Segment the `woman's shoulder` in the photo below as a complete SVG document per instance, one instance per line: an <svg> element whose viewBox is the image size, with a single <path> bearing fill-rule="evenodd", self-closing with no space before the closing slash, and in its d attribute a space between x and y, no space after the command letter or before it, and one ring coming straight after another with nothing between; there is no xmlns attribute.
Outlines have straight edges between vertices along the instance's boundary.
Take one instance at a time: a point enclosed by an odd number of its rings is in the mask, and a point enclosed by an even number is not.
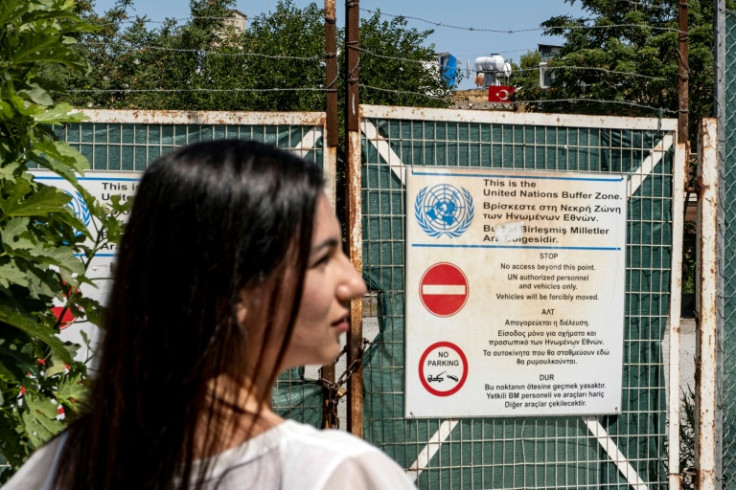
<svg viewBox="0 0 736 490"><path fill-rule="evenodd" d="M331 429L322 430L292 421L282 423L284 468L284 476L287 488L299 488L299 486L289 486L308 474L316 489L339 488L370 489L377 488L387 489L408 489L415 488L402 468L387 455L371 444L344 431Z"/></svg>
<svg viewBox="0 0 736 490"><path fill-rule="evenodd" d="M317 451L322 450L342 456L349 456L369 452L380 452L376 447L361 439L345 431L336 429L325 429L321 430L309 425L290 420L286 420L282 425L281 432L284 444L298 446L302 449L310 448Z"/></svg>
<svg viewBox="0 0 736 490"><path fill-rule="evenodd" d="M27 489L31 488L38 489L47 489L52 487L52 483L67 435L66 431L60 435L35 451L10 480L3 486L3 490Z"/></svg>

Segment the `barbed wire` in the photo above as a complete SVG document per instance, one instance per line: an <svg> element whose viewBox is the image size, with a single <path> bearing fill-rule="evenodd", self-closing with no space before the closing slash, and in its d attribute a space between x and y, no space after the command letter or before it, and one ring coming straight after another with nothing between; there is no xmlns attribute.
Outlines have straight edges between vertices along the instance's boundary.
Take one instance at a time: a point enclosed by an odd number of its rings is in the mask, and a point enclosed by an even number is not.
<svg viewBox="0 0 736 490"><path fill-rule="evenodd" d="M668 109L635 102L603 99L575 98L534 99L518 99L518 98L505 103L518 104L534 104L557 103L592 103L609 104L626 106L649 110L657 112L672 114L678 114L677 110ZM440 96L418 92L390 89L363 84L359 87L399 95L411 95L411 96L428 98L440 100L446 100L453 96ZM479 91L484 91L487 89L475 89Z"/></svg>
<svg viewBox="0 0 736 490"><path fill-rule="evenodd" d="M379 58L410 63L422 65L426 65L427 61L401 57L380 54L370 50L363 48L358 47L359 52L368 54Z"/></svg>
<svg viewBox="0 0 736 490"><path fill-rule="evenodd" d="M656 81L663 81L668 80L664 77L646 75L635 72L627 72L597 67L588 67L569 65L564 66L546 66L544 69L548 71L564 70L579 71L599 71L608 74L617 75L621 75L630 77L646 79ZM524 69L520 68L514 71L516 72L530 72L539 71L540 65L535 66L537 67Z"/></svg>
<svg viewBox="0 0 736 490"><path fill-rule="evenodd" d="M635 72L628 72L608 69L600 67L587 67L572 65L566 65L564 66L547 66L545 69L550 71L559 70L599 71L608 74L627 76L645 79L660 81L667 80L663 77L646 75ZM360 47L359 51L379 58L410 63L418 64L423 66L427 64L427 61L380 54ZM540 65L538 64L531 68L516 68L513 73L523 73L537 71L540 69ZM457 72L467 71L466 68L459 67L455 68ZM476 71L471 68L470 71Z"/></svg>
<svg viewBox="0 0 736 490"><path fill-rule="evenodd" d="M324 57L317 55L307 57L287 55L274 55L252 52L227 52L191 49L176 48L148 45L136 45L123 43L103 42L81 42L79 46L112 46L126 48L134 52L138 52L147 50L199 54L203 55L245 57L259 57L269 59L277 59L293 61L311 61L322 62ZM656 80L663 80L666 78L646 75L634 72L627 72L597 67L588 67L572 65L547 66L545 70L586 70L599 71L607 73ZM361 52L379 58L421 65L423 66L434 61L419 60L397 56L385 55L363 48L357 48ZM532 68L517 68L514 72L524 72L535 71L539 69L539 64ZM466 68L457 67L457 71L465 71Z"/></svg>
<svg viewBox="0 0 736 490"><path fill-rule="evenodd" d="M337 89L331 89L315 87L296 87L292 88L235 88L227 89L205 88L196 88L186 89L182 88L172 89L128 89L124 88L118 89L70 89L66 92L75 93L177 93L200 92L226 93L231 92L252 92L256 93L263 92L297 92L301 91L322 92L333 92Z"/></svg>
<svg viewBox="0 0 736 490"><path fill-rule="evenodd" d="M459 26L430 20L418 17L399 14L392 14L377 10L361 8L360 10L373 14L393 18L403 18L425 23L437 27L474 32L505 34L509 35L529 32L542 31L549 28L538 26L540 27L517 29L497 29L481 27L467 26ZM585 30L607 29L630 28L645 28L655 30L678 32L679 34L679 29L672 27L668 27L652 26L648 24L634 24L583 25L585 24L571 24L555 26L556 29Z"/></svg>
<svg viewBox="0 0 736 490"><path fill-rule="evenodd" d="M438 27L443 27L451 29L475 32L485 32L509 34L527 32L532 32L544 29L540 27L508 30L479 27L452 25L425 19L419 17L399 14L393 14L382 11L379 9L374 10L365 8L360 8L361 11L373 14L377 14L382 17L399 18L414 20Z"/></svg>
<svg viewBox="0 0 736 490"><path fill-rule="evenodd" d="M450 96L442 96L419 92L402 90L390 89L359 83L359 87L368 89L387 93L391 93L399 95L408 95L439 100L445 100Z"/></svg>
<svg viewBox="0 0 736 490"><path fill-rule="evenodd" d="M558 99L538 99L534 100L528 99L516 99L510 102L520 104L566 103L594 103L618 105L627 106L655 111L663 113L678 114L678 110L675 110L627 101L621 101L602 99L572 98L562 98Z"/></svg>
<svg viewBox="0 0 736 490"><path fill-rule="evenodd" d="M371 14L377 14L382 17L401 18L417 21L437 27L474 32L479 32L503 34L517 34L531 32L542 31L548 28L540 26L524 28L504 29L497 29L482 27L455 25L414 16L388 13L378 9L361 8L358 10ZM633 28L645 28L664 31L679 32L679 28L655 26L644 23L631 23L627 24L594 25L574 24L559 26L555 28L576 30ZM173 21L175 23L198 20L229 20L233 17L199 16L176 18L168 18L164 20L153 20L136 16L136 19L127 19L97 25L103 26L127 23L142 23L165 24ZM648 7L647 5L633 0L622 0L636 6ZM662 10L666 9L667 5L661 5Z"/></svg>
<svg viewBox="0 0 736 490"><path fill-rule="evenodd" d="M133 18L129 17L113 22L100 23L95 25L102 26L111 26L119 24L135 24L139 23L148 24L166 24L172 22L177 23L185 21L200 20L230 20L234 17L201 16L179 18L166 18L163 20L156 20L148 19L145 15L141 16L135 15ZM104 17L99 16L98 20L104 19Z"/></svg>
<svg viewBox="0 0 736 490"><path fill-rule="evenodd" d="M659 9L665 11L671 7L663 2L659 5L655 5L643 3L635 0L618 0L623 1L635 6L640 7L648 8L654 10Z"/></svg>
<svg viewBox="0 0 736 490"><path fill-rule="evenodd" d="M122 48L134 52L138 52L146 50L154 50L170 52L191 53L205 55L244 57L258 57L270 59L279 59L299 61L315 61L322 62L324 59L324 55L303 56L281 55L274 55L262 53L241 51L242 52L225 52L209 50L188 49L149 45L114 42L92 41L86 41L77 43L78 46L93 47L106 46ZM359 51L381 58L407 62L418 64L425 64L425 61L402 57L393 56L381 54L364 48L358 48ZM526 49L511 51L503 51L504 53L523 52L532 52L535 48Z"/></svg>
<svg viewBox="0 0 736 490"><path fill-rule="evenodd" d="M292 61L323 61L323 55L315 55L307 57L302 56L282 55L272 55L263 53L247 52L243 51L235 52L227 52L208 50L194 49L172 48L160 46L146 45L137 45L125 43L105 42L96 42L93 41L77 43L81 46L109 46L127 48L132 51L139 52L143 50L172 52L231 57L258 57L270 59L282 59Z"/></svg>
<svg viewBox="0 0 736 490"><path fill-rule="evenodd" d="M337 90L318 87L294 87L292 88L241 88L219 89L215 88L167 89L102 89L98 88L88 89L69 89L68 93L85 94L133 94L156 93L265 93L292 92L315 92L324 93L333 92ZM569 103L595 103L603 105L615 105L647 110L661 114L677 115L679 111L635 102L603 99L581 98L525 99L517 98L504 104L536 104ZM448 101L453 99L453 94L440 95L424 92L384 88L362 83L358 85L363 89L403 96L409 96L419 98ZM473 91L484 92L487 89L476 89ZM457 91L454 95L462 95L463 91Z"/></svg>
<svg viewBox="0 0 736 490"><path fill-rule="evenodd" d="M148 50L157 51L185 53L209 56L256 57L279 60L316 62L320 65L323 61L323 57L316 55L307 57L286 55L274 55L252 52L225 52L204 50L173 48L149 45L137 45L124 43L104 42L82 42L80 46L111 46L130 49L130 51L137 52ZM625 76L660 81L666 78L646 75L634 72L627 72L597 67L587 67L572 65L564 66L547 66L545 70L562 70L597 71L609 74ZM425 66L428 61L381 54L364 48L358 48L359 52L380 58ZM539 64L531 68L517 68L514 73L524 73L539 70ZM476 71L472 68L456 67L456 72Z"/></svg>
<svg viewBox="0 0 736 490"><path fill-rule="evenodd" d="M187 49L148 45L138 45L130 43L88 41L80 45L90 47L103 46L120 48L138 52L147 50L180 53L193 53L204 56L257 57L268 59L319 63L324 66L324 55L304 56L280 55L243 51L225 52L213 50ZM80 89L69 90L73 93L130 93L257 93L282 92L330 92L336 90L314 87L268 88L232 88L222 89L201 87L197 88L150 89L120 88L106 89L102 88ZM497 29L481 27L454 25L442 22L437 22L419 17L387 13L380 10L361 8L360 11L393 18L402 18L444 28L486 33L512 34L546 30L540 26L530 28L508 29ZM575 98L526 100L517 99L512 102L521 104L568 103L591 103L623 105L643 109L677 114L674 110L660 108L633 102L597 99ZM547 66L546 70L553 71L558 70L593 71L616 76L658 81L667 80L663 77L647 75L635 72L604 68L572 65L573 66ZM447 99L448 95L408 90L399 90L358 83L363 89L398 95L442 100ZM646 28L656 30L679 32L676 28L631 23L601 26L589 25L563 25L558 28L571 30L582 29ZM150 20L144 16L111 23L112 24L132 22L145 23L174 23L197 20L228 20L232 17L219 17L197 16L177 18L168 18L163 21ZM406 57L386 55L364 48L358 48L362 57L372 57L425 66L433 61L418 60ZM541 68L537 65L530 68L515 68L514 74L523 74L537 71ZM535 48L504 51L504 54L527 52L533 52ZM456 72L475 71L472 67L457 66ZM647 6L635 0L624 0L635 6Z"/></svg>

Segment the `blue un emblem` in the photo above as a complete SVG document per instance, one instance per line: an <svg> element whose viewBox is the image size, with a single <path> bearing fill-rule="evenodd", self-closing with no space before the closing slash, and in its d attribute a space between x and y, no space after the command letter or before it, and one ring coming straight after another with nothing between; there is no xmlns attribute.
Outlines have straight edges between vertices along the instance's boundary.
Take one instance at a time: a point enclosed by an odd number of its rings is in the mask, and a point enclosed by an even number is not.
<svg viewBox="0 0 736 490"><path fill-rule="evenodd" d="M474 216L474 208L472 196L465 188L458 188L448 184L441 184L431 187L425 187L418 193L415 204L415 215L421 229L432 237L439 237L444 234L452 238L458 237L467 230Z"/></svg>
<svg viewBox="0 0 736 490"><path fill-rule="evenodd" d="M87 228L90 225L91 217L90 211L82 195L78 191L70 192L65 190L64 192L72 198L68 204L72 209L77 218L81 220ZM80 236L84 234L80 231L75 231L75 236Z"/></svg>

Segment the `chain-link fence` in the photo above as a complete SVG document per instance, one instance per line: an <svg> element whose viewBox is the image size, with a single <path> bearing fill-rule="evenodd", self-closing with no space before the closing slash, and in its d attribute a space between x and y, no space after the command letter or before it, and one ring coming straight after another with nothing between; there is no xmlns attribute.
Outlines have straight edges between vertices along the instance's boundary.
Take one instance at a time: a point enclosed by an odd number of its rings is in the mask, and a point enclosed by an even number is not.
<svg viewBox="0 0 736 490"><path fill-rule="evenodd" d="M725 10L725 32L717 31L718 41L724 44L725 60L718 60L718 66L723 67L722 88L724 105L720 108L719 124L723 126L725 138L724 142L725 160L721 162L721 186L722 191L721 222L722 249L720 251L720 277L722 282L721 301L721 328L723 345L720 382L722 397L722 442L723 448L722 465L724 488L736 488L736 382L736 316L729 314L736 309L736 244L734 223L736 223L736 188L736 12Z"/></svg>
<svg viewBox="0 0 736 490"><path fill-rule="evenodd" d="M679 217L673 215L673 182L682 178L681 170L675 170L675 125L673 120L601 118L363 106L363 270L371 289L377 293L380 332L366 354L364 377L364 437L385 450L415 476L419 489L457 488L668 488L666 445L678 443L667 439L668 406L662 343L668 332L673 271L680 267L672 232ZM414 368L405 365L406 346L405 308L407 292L405 284L407 210L402 172L427 167L465 167L624 175L629 181L627 228L622 410L619 415L593 417L540 415L529 417L417 419L405 417L405 371Z"/></svg>

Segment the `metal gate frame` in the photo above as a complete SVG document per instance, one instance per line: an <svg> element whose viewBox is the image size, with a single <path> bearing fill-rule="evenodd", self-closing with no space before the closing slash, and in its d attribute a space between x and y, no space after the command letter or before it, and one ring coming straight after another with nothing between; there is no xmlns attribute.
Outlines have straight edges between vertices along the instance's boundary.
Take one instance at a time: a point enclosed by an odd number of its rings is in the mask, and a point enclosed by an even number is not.
<svg viewBox="0 0 736 490"><path fill-rule="evenodd" d="M215 111L189 111L85 109L77 111L86 115L89 119L78 124L138 124L161 125L208 126L312 126L314 127L296 144L287 148L302 157L310 151L320 147L324 152L322 164L325 175L327 194L334 206L335 192L336 154L326 151L326 145L318 140L326 138L326 114L322 112L237 112ZM94 156L90 160L91 172L102 169L95 166ZM74 142L62 137L72 145L88 144L86 142ZM276 144L276 142L266 138L262 141ZM107 142L93 142L102 146Z"/></svg>
<svg viewBox="0 0 736 490"><path fill-rule="evenodd" d="M325 112L246 112L84 109L75 111L87 115L88 120L59 127L58 136L87 157L91 168L84 174L93 178L96 171L113 172L141 172L156 158L174 147L198 141L223 138L251 139L273 144L304 158L314 151L324 172L326 194L334 209L336 194L336 152L327 145L327 118ZM317 369L293 369L281 375L274 391L274 406L281 414L318 427L322 426L323 406L323 389ZM132 141L125 140L123 130L133 137ZM301 126L301 131L293 131Z"/></svg>
<svg viewBox="0 0 736 490"><path fill-rule="evenodd" d="M669 423L668 434L669 446L667 466L670 488L680 488L679 453L679 432L680 410L679 402L680 354L680 305L683 217L686 149L684 144L677 144L677 120L665 119L493 112L361 105L361 125L362 139L374 146L380 157L386 162L394 176L403 184L407 166L368 118L459 123L481 123L579 128L626 129L665 132L664 136L636 171L630 174L628 196L635 192L668 150L674 149L672 177L672 246L669 315L669 372L667 408ZM642 480L596 417L582 417L586 427L632 488L648 488L647 484ZM444 420L408 469L409 474L416 478L427 466L457 424L459 420ZM353 257L354 263L365 265L367 261L362 257L363 215L356 217L356 222L347 224L353 236L361 237L361 241L352 251L361 251L359 257ZM359 181L347 190L353 195L361 196L364 185ZM353 325L352 335L361 338L361 325Z"/></svg>

